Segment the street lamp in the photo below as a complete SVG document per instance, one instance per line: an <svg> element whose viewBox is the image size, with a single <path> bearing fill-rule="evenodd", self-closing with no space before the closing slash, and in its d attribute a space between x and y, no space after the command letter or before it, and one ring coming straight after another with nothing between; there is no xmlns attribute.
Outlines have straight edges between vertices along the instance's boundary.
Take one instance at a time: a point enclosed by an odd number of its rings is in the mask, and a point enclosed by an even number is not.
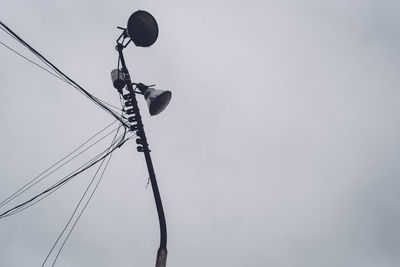
<svg viewBox="0 0 400 267"><path fill-rule="evenodd" d="M156 41L158 37L158 26L156 21L153 16L149 13L145 11L140 10L133 13L128 20L127 31L128 36L130 37L136 46L143 47L148 47L152 45Z"/></svg>
<svg viewBox="0 0 400 267"><path fill-rule="evenodd" d="M114 86L122 96L125 102L127 118L130 130L136 132L138 137L136 140L138 152L143 152L144 154L157 210L160 229L160 245L157 254L156 263L155 267L162 267L166 266L167 252L167 234L165 217L157 182L144 129L135 94L142 94L147 102L150 115L156 115L163 111L170 101L172 92L168 91L154 89L152 85L148 86L141 83L132 83L122 51L132 41L137 47L149 47L157 40L158 34L158 26L156 21L152 15L145 11L140 10L133 13L129 18L127 28L117 27L123 30L117 41L116 49L119 55L119 62L121 62L121 68L116 69L111 72L112 81Z"/></svg>

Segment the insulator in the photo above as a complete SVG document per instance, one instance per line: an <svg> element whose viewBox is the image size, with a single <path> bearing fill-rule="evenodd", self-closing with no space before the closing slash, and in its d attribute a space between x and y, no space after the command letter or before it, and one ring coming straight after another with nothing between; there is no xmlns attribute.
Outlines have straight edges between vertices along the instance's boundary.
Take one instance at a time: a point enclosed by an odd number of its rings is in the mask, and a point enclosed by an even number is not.
<svg viewBox="0 0 400 267"><path fill-rule="evenodd" d="M136 125L131 125L130 128L131 131L135 131L138 130L138 126Z"/></svg>
<svg viewBox="0 0 400 267"><path fill-rule="evenodd" d="M136 135L141 138L143 138L143 136L142 131L138 129L136 132Z"/></svg>
<svg viewBox="0 0 400 267"><path fill-rule="evenodd" d="M136 143L140 145L143 145L143 140L139 138L137 140L136 138Z"/></svg>
<svg viewBox="0 0 400 267"><path fill-rule="evenodd" d="M137 149L138 152L144 152L144 148L142 146L138 146Z"/></svg>
<svg viewBox="0 0 400 267"><path fill-rule="evenodd" d="M129 100L133 99L133 95L130 93L128 94L123 95L123 97L125 100Z"/></svg>
<svg viewBox="0 0 400 267"><path fill-rule="evenodd" d="M124 104L129 107L131 106L134 106L134 101L128 101Z"/></svg>
<svg viewBox="0 0 400 267"><path fill-rule="evenodd" d="M125 112L129 115L132 114L134 114L136 110L132 108L133 109L129 109Z"/></svg>
<svg viewBox="0 0 400 267"><path fill-rule="evenodd" d="M128 121L131 122L135 122L136 121L136 117L134 116L130 117L128 117Z"/></svg>

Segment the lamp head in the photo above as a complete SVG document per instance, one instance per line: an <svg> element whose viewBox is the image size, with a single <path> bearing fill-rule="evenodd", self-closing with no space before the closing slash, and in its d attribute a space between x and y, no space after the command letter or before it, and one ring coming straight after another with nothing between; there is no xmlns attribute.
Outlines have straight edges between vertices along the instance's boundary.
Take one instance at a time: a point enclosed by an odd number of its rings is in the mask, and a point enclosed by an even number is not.
<svg viewBox="0 0 400 267"><path fill-rule="evenodd" d="M111 71L111 77L113 84L114 88L115 88L121 93L122 93L122 89L125 87L126 83L124 78L123 75L122 71L118 69L115 69Z"/></svg>
<svg viewBox="0 0 400 267"><path fill-rule="evenodd" d="M156 21L152 15L147 12L142 10L138 10L131 15L128 21L127 30L128 35L132 40L136 46L143 47L148 47L152 45L157 39L158 35L158 26Z"/></svg>
<svg viewBox="0 0 400 267"><path fill-rule="evenodd" d="M169 103L171 99L172 93L169 91L155 89L145 85L141 83L140 82L137 86L138 88L143 94L148 106L150 115L156 115L160 113L166 108Z"/></svg>

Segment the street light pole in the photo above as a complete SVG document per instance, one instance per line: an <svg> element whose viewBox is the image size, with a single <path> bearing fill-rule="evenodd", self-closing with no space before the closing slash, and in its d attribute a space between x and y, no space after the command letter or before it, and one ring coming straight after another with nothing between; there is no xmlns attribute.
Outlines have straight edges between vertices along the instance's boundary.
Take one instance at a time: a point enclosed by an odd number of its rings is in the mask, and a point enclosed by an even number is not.
<svg viewBox="0 0 400 267"><path fill-rule="evenodd" d="M129 19L127 28L117 27L123 31L117 40L117 44L116 49L119 55L119 62L121 62L121 69L115 69L111 72L111 76L114 86L123 97L125 101L128 124L130 131L135 132L138 138L136 140L138 152L143 152L144 154L151 184L158 215L160 231L160 245L157 254L156 263L155 267L165 267L167 256L167 233L165 217L162 203L151 158L150 151L135 94L138 93L143 95L147 102L150 115L156 115L163 111L170 101L171 97L171 92L152 88L141 83L137 83L133 83L130 77L123 54L123 49L132 41L137 47L149 47L157 40L158 34L158 26L156 21L150 13L142 10L138 10L131 15ZM124 87L128 91L128 95L123 93ZM133 84L137 87L133 89ZM125 42L126 38L129 41Z"/></svg>
<svg viewBox="0 0 400 267"><path fill-rule="evenodd" d="M166 266L167 252L167 233L165 217L162 203L159 191L153 166L147 141L136 98L134 90L128 69L127 69L122 50L123 50L124 46L119 43L116 48L117 48L121 62L122 67L121 70L123 74L129 94L123 98L127 98L132 105L132 112L133 112L136 124L131 126L131 130L136 131L138 137L139 137L136 141L139 145L137 148L139 152L143 152L145 157L146 162L153 193L156 205L158 215L160 230L160 245L157 254L156 263L155 267L162 267Z"/></svg>
<svg viewBox="0 0 400 267"><path fill-rule="evenodd" d="M129 94L129 101L131 101L133 105L132 106L133 112L135 116L136 125L131 126L131 130L136 130L136 132L139 137L136 141L139 144L138 149L139 152L143 152L146 160L147 168L149 174L151 186L153 190L154 199L156 203L158 218L160 225L160 246L157 253L156 267L166 266L167 256L167 226L165 220L164 209L161 201L160 192L158 188L156 177L150 155L149 145L147 142L146 135L144 129L137 102L131 79L127 68L125 62L124 55L121 50L124 48L122 44L118 44L117 48L121 62L122 67L121 70L123 74Z"/></svg>

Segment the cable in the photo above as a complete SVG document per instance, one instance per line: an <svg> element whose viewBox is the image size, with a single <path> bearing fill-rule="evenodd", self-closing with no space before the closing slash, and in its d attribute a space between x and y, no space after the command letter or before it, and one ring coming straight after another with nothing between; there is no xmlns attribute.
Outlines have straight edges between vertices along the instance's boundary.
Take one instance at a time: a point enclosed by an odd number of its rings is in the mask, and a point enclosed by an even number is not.
<svg viewBox="0 0 400 267"><path fill-rule="evenodd" d="M4 218L5 217L11 216L24 210L32 206L38 202L39 202L53 193L59 189L61 187L58 187L52 191L48 192L39 198L35 200L35 201L15 209L9 213L8 213L2 217L0 217L0 219ZM75 170L68 175L63 178L59 180L59 182L65 179L70 175L71 175L81 169L85 168L85 166L87 166L98 159L105 151L108 151L108 149L106 149L80 167ZM136 136L136 134L134 134L124 140L123 141L119 146Z"/></svg>
<svg viewBox="0 0 400 267"><path fill-rule="evenodd" d="M117 121L113 121L112 123L108 125L98 132L93 136L87 140L85 142L63 158L52 165L29 182L23 186L10 196L4 200L0 203L0 208L2 207L23 193L27 190L35 185L71 161L92 147L117 130L117 128L111 131L111 132L104 136L88 147L58 167L40 179L39 178L54 167L61 162L66 159L92 140L101 133L103 132Z"/></svg>
<svg viewBox="0 0 400 267"><path fill-rule="evenodd" d="M43 199L47 197L56 191L68 182L73 178L79 174L85 171L106 157L111 153L117 148L120 146L117 146L113 148L114 149L99 159L93 162L87 166L69 176L65 177L61 180L52 186L28 200L12 208L1 214L0 215L0 219L2 219L6 217L11 216L22 211L31 206L37 203ZM124 142L120 144L122 145Z"/></svg>
<svg viewBox="0 0 400 267"><path fill-rule="evenodd" d="M98 98L96 98L96 99L104 104L109 106L109 107L114 109L120 112L122 112L122 109L111 104L110 104L107 102ZM122 119L123 118L125 117L121 115Z"/></svg>
<svg viewBox="0 0 400 267"><path fill-rule="evenodd" d="M55 166L67 158L89 142L102 132L104 131L117 121L115 120L110 124L105 127L87 140L82 144L67 155L49 167L34 178L29 182L23 186L10 196L4 200L0 203L0 207L4 206L6 204L10 201L11 201L13 197L17 194L26 187L28 186L47 172ZM101 141L103 139L101 139L97 141ZM81 153L87 150L87 149L81 152ZM78 156L79 154L74 157Z"/></svg>
<svg viewBox="0 0 400 267"><path fill-rule="evenodd" d="M79 90L74 84L70 82L65 78L54 73L45 68L39 64L31 60L12 48L0 41L0 45L1 43L2 45L21 57L40 68L57 78L71 86ZM103 100L98 99L100 98L95 97L97 101L99 101L106 105L110 106L110 108L113 108L119 111L121 111L121 109L111 104L110 104ZM8 32L4 28L0 27L0 28L16 40L19 41L18 39ZM38 58L54 71L58 72L55 70L47 63L42 59L39 56ZM34 51L30 50L30 47L28 47L22 43L24 46L28 48L31 52L35 53Z"/></svg>
<svg viewBox="0 0 400 267"><path fill-rule="evenodd" d="M110 152L105 155L101 157L100 156L105 153L108 149L102 152L93 159L89 161L84 165L79 168L70 174L60 180L55 184L47 189L28 200L8 210L0 215L0 219L13 215L23 210L28 207L27 204L32 204L31 206L36 203L53 193L68 182L73 178L79 174L85 171L100 161L107 156L117 148L121 147L126 141L124 136L126 132L125 131L117 146L114 147ZM34 201L43 195L46 197L41 198L37 201ZM32 205L33 200L34 202Z"/></svg>
<svg viewBox="0 0 400 267"><path fill-rule="evenodd" d="M57 190L61 188L62 187L57 187L52 191L48 192L28 205L28 204L21 207L11 212L4 216L5 217L11 216L24 210L30 207L39 202L50 195L57 191ZM91 163L98 159L104 152L104 151L100 153L80 167L78 168L74 171L70 173L70 175L75 172L81 169L85 168L85 166L87 166ZM68 175L63 178L58 181L61 181L69 176Z"/></svg>
<svg viewBox="0 0 400 267"><path fill-rule="evenodd" d="M55 184L49 188L37 195L27 201L24 202L8 210L0 215L0 219L2 219L6 217L11 216L24 210L30 207L38 202L42 200L56 191L72 179L72 178L91 167L90 162L94 163L93 165L98 162L92 159L88 162L87 162L69 175L66 176L60 180ZM100 157L103 152L101 153L94 158L97 159ZM62 184L58 184L61 183L62 181Z"/></svg>
<svg viewBox="0 0 400 267"><path fill-rule="evenodd" d="M2 22L0 20L0 25L19 42L29 49L30 51L40 59L47 65L50 67L69 82L80 92L86 96L90 99L100 107L106 111L118 120L126 127L128 127L128 125L124 122L122 118L120 117L109 108L97 98L91 94L83 88L68 76L61 71L53 64L42 55L33 48L22 39L7 26Z"/></svg>
<svg viewBox="0 0 400 267"><path fill-rule="evenodd" d="M39 64L31 60L15 50L8 46L4 43L0 42L2 45L10 50L28 61L33 64L44 70L62 81L75 88L79 90L75 85L70 82L65 78L61 76L57 75L45 68ZM111 104L110 104L103 100L101 100L95 97L96 99L97 100L119 111L121 111L121 109ZM54 71L58 72L50 65L45 61L43 59L36 55L39 59L43 62ZM21 42L4 28L0 27L0 28L16 40L21 43ZM29 50L33 53L35 54L35 52L31 50L28 46L23 43L22 44Z"/></svg>
<svg viewBox="0 0 400 267"><path fill-rule="evenodd" d="M111 153L100 177L97 183L96 184L94 189L89 197L88 201L85 204L82 210L79 214L76 220L72 226L66 238L62 244L60 248L52 265L53 266L54 266L65 244L75 227L78 221L82 215L93 196L98 187L98 186L102 179L104 175L106 168L107 168L113 154Z"/></svg>
<svg viewBox="0 0 400 267"><path fill-rule="evenodd" d="M37 57L48 67L52 70L55 71L53 68L42 59L36 55L35 54L28 46L23 43L16 37L12 34L6 29L0 25L0 29L2 30L18 42L24 46L30 51ZM40 68L44 68L42 66L34 62L22 55L12 49L10 49L14 52L26 59L32 63L36 65L39 65ZM61 76L58 76L61 80L72 86L72 85L68 80ZM47 69L44 70L48 71ZM53 74L55 73L50 73ZM1 20L0 22L1 24Z"/></svg>
<svg viewBox="0 0 400 267"><path fill-rule="evenodd" d="M33 64L47 72L57 78L65 82L67 82L59 76L50 71L39 64L26 57L17 51L10 47L4 43L0 41L1 46L2 45L11 51L28 61Z"/></svg>
<svg viewBox="0 0 400 267"><path fill-rule="evenodd" d="M120 147L127 141L125 138L126 133L126 129L124 126L124 132L117 145L116 145L107 153L103 156L87 165L87 166L66 177L62 179L52 186L48 188L42 192L36 195L30 199L0 214L0 219L1 219L8 216L15 211L19 212L21 208L34 201L38 198L48 193L49 192L53 193L52 192L56 190L68 182L73 178L79 174L85 171L106 157L110 154L116 149ZM100 154L100 155L104 153L104 151Z"/></svg>
<svg viewBox="0 0 400 267"><path fill-rule="evenodd" d="M80 90L79 88L65 78L54 73L45 68L39 64L31 60L23 55L17 51L13 49L4 43L0 41L2 45L21 57L40 68L57 78L78 90ZM105 101L93 96L96 100L101 102L106 105L107 105L111 108L115 109L119 111L123 111L119 108ZM36 55L38 58L54 71L57 73L57 71L50 65L45 61L43 59ZM0 27L0 28L16 40L21 43L20 41L6 30L4 28ZM25 47L33 53L35 54L35 52L29 49L31 48L27 46L22 43Z"/></svg>
<svg viewBox="0 0 400 267"><path fill-rule="evenodd" d="M75 208L67 223L58 237L54 243L51 249L43 262L41 266L43 267L49 258L51 254L55 248L60 239L67 229L78 210L82 202L89 190L106 159L107 158L104 158L101 163L86 189L83 194ZM91 199L99 184L109 163L112 156L110 153L110 157L109 157L105 167L95 187L86 203L83 208L79 214L78 218L75 221L67 236L63 242L61 247L60 248L52 265L53 267L57 260L61 251L70 235L72 232L77 222L84 211L87 205ZM112 141L110 148L115 144L115 142L119 129L118 129Z"/></svg>
<svg viewBox="0 0 400 267"><path fill-rule="evenodd" d="M46 197L43 197L28 205L25 205L21 207L16 208L15 211L11 212L3 217L7 217L19 212L35 204L54 192L60 188L57 188L44 196ZM78 168L74 171L69 174L70 175L79 170L85 168L85 166L86 166L93 162L101 156L105 151L103 151L95 157L87 162L82 166ZM44 177L38 181L25 190L24 191L28 190L29 188L33 186L40 181L46 177ZM68 177L68 175L66 176L60 180L58 181L60 181ZM112 132L108 134L108 135L112 133ZM23 193L22 191L21 193ZM0 218L1 220L1 216Z"/></svg>
<svg viewBox="0 0 400 267"><path fill-rule="evenodd" d="M108 136L113 133L116 129L112 131L105 136L103 137L95 143L90 146L63 164L48 174L26 188L21 192L8 201L7 202L7 203L20 195L40 182L47 177L52 174L59 169L86 151ZM95 159L97 159L104 151L103 152L96 156ZM78 170L84 166L81 166L81 167L76 170ZM88 162L94 161L94 159L93 159L90 161ZM86 164L88 164L87 162Z"/></svg>

